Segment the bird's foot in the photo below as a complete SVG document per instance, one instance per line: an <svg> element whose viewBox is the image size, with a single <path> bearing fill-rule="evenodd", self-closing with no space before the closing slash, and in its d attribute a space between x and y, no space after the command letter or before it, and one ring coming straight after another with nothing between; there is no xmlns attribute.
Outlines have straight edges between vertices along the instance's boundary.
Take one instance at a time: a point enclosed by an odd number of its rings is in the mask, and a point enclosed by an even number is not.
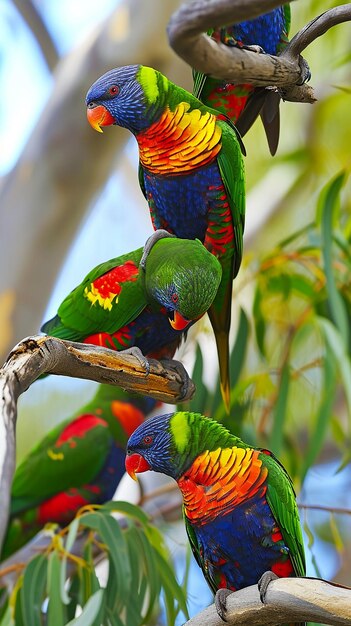
<svg viewBox="0 0 351 626"><path fill-rule="evenodd" d="M260 595L261 602L264 604L266 603L265 600L266 593L269 585L272 581L277 579L278 577L276 574L271 571L266 571L261 577L258 582L258 587Z"/></svg>
<svg viewBox="0 0 351 626"><path fill-rule="evenodd" d="M143 251L142 257L139 265L144 271L147 259L147 258L152 248L156 242L163 238L170 237L174 237L176 236L163 229L157 229L147 240L144 246Z"/></svg>
<svg viewBox="0 0 351 626"><path fill-rule="evenodd" d="M226 588L221 588L219 589L218 589L215 595L215 606L218 614L221 619L226 622L227 621L226 616L227 608L226 603L227 605L227 597L234 592Z"/></svg>
<svg viewBox="0 0 351 626"><path fill-rule="evenodd" d="M260 46L255 44L251 45L247 45L238 40L227 32L226 27L220 29L220 42L230 47L235 47L257 53L265 53L264 49Z"/></svg>
<svg viewBox="0 0 351 626"><path fill-rule="evenodd" d="M122 351L119 352L121 353L128 354L134 356L145 369L145 374L146 378L149 375L150 371L150 364L148 360L143 354L141 350L137 347L133 346L135 347L128 348Z"/></svg>
<svg viewBox="0 0 351 626"><path fill-rule="evenodd" d="M300 55L299 58L299 65L301 72L301 78L297 85L302 85L307 82L311 79L311 72L308 64L306 60Z"/></svg>
<svg viewBox="0 0 351 626"><path fill-rule="evenodd" d="M265 54L265 51L261 46L253 44L254 45L242 45L241 48L245 50L254 52L260 54Z"/></svg>
<svg viewBox="0 0 351 626"><path fill-rule="evenodd" d="M181 362L174 359L163 359L159 361L164 365L164 366L168 368L176 371L181 378L183 382L181 397L178 400L181 401L186 398L189 390L189 376L185 368Z"/></svg>

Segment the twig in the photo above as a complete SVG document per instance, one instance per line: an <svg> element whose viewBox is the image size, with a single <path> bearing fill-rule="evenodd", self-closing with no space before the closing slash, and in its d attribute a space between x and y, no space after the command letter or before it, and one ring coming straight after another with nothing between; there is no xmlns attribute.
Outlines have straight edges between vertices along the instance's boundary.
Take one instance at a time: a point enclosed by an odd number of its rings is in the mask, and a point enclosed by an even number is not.
<svg viewBox="0 0 351 626"><path fill-rule="evenodd" d="M13 0L13 3L31 31L37 43L41 50L44 59L50 71L53 71L59 59L59 56L55 44L40 14L31 0Z"/></svg>
<svg viewBox="0 0 351 626"><path fill-rule="evenodd" d="M351 515L351 509L339 507L335 507L320 505L316 505L302 504L298 503L298 507L299 509L310 510L315 510L327 512L331 514L350 515Z"/></svg>
<svg viewBox="0 0 351 626"><path fill-rule="evenodd" d="M234 593L227 598L227 607L226 620L228 625L253 626L275 625L290 622L303 622L307 620L319 623L335 625L351 625L351 589L313 578L280 578L270 583L266 594L266 605L261 602L257 585L251 586ZM214 605L212 605L188 621L185 626L223 626L223 622L218 616Z"/></svg>
<svg viewBox="0 0 351 626"><path fill-rule="evenodd" d="M332 27L341 23L346 22L351 20L351 5L348 3L330 9L313 19L298 32L291 40L281 56L285 56L289 55L295 57L303 52L313 41L327 32Z"/></svg>
<svg viewBox="0 0 351 626"><path fill-rule="evenodd" d="M10 490L15 463L15 427L17 415L17 399L40 375L46 373L76 377L120 386L126 390L149 395L164 402L176 403L191 397L196 389L182 365L176 361L165 361L164 364L153 359L149 360L149 373L145 369L145 365L134 356L91 345L70 342L47 336L33 336L25 339L13 349L0 372L0 503L0 547L2 543L7 524L10 498Z"/></svg>
<svg viewBox="0 0 351 626"><path fill-rule="evenodd" d="M351 5L342 5L324 13L305 26L294 38L279 57L266 54L257 54L247 50L227 46L216 42L205 34L209 28L234 23L253 18L280 5L279 0L198 0L188 5L183 5L172 16L168 26L168 33L170 44L177 54L190 65L196 69L212 76L236 83L249 83L259 86L276 86L283 90L283 97L287 100L311 103L315 101L313 89L305 84L301 84L306 77L304 66L299 55L310 43L334 25L351 19Z"/></svg>
<svg viewBox="0 0 351 626"><path fill-rule="evenodd" d="M175 491L179 491L179 486L175 483L168 483L165 485L163 485L145 494L143 493L141 494L140 499L138 503L139 506L142 506L148 501L158 497L169 493Z"/></svg>

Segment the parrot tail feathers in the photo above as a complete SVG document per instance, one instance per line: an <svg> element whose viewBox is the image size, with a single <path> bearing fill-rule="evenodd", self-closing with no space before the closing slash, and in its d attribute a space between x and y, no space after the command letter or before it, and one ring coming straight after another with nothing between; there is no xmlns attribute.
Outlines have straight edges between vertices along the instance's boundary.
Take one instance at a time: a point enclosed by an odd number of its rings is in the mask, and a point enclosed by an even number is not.
<svg viewBox="0 0 351 626"><path fill-rule="evenodd" d="M230 393L231 389L230 384L230 362L229 339L229 330L224 330L223 325L223 321L212 305L208 311L208 313L214 332L216 343L218 356L220 384L221 393L227 414L230 415Z"/></svg>

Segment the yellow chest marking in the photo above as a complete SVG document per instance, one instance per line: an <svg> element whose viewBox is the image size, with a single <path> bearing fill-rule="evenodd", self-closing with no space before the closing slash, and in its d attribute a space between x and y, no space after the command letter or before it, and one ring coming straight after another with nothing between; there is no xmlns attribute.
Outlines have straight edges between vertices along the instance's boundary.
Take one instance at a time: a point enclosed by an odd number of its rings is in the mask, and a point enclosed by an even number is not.
<svg viewBox="0 0 351 626"><path fill-rule="evenodd" d="M214 115L208 112L203 113L198 109L189 111L190 105L182 101L173 112L167 107L161 118L147 130L140 133L137 137L139 148L141 164L153 174L175 175L188 172L213 161L221 149L221 130Z"/></svg>
<svg viewBox="0 0 351 626"><path fill-rule="evenodd" d="M189 469L181 478L178 483L183 495L185 513L189 520L200 524L211 521L219 514L223 515L255 495L262 496L266 489L265 482L267 475L267 469L262 466L262 462L259 458L259 452L251 448L246 449L233 447L204 453L197 458Z"/></svg>

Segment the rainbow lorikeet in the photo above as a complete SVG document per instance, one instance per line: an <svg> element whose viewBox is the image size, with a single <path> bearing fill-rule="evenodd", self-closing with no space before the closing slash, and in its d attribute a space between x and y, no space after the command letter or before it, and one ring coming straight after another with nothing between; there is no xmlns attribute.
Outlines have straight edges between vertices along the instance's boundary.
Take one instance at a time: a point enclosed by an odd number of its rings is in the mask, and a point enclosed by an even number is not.
<svg viewBox="0 0 351 626"><path fill-rule="evenodd" d="M280 577L305 576L305 562L302 536L293 486L287 472L270 451L249 446L217 422L198 413L177 412L151 418L138 427L131 436L127 445L126 469L134 479L136 473L152 470L163 473L175 479L182 493L185 524L192 551L210 587L218 599L219 611L222 617L225 610L226 589L234 591L257 583L263 574L269 571Z"/></svg>
<svg viewBox="0 0 351 626"><path fill-rule="evenodd" d="M171 358L190 324L203 315L211 304L216 294L222 275L220 263L199 241L180 240L162 231L157 231L149 239L144 247L105 262L91 270L81 283L62 302L55 317L44 324L41 330L50 335L64 339L104 346L116 350L139 348L143 354L157 358Z"/></svg>
<svg viewBox="0 0 351 626"><path fill-rule="evenodd" d="M243 146L239 135L229 119L207 107L188 92L171 82L157 70L140 65L132 65L111 70L101 77L91 86L86 97L88 119L93 128L101 131L101 127L114 124L128 128L134 135L138 143L140 160L139 179L141 188L148 203L154 228L163 228L178 237L192 239L198 238L219 260L223 269L221 285L209 310L209 315L217 343L222 393L228 407L230 394L228 337L230 328L232 281L239 269L242 256L245 206L244 169L242 155Z"/></svg>
<svg viewBox="0 0 351 626"><path fill-rule="evenodd" d="M24 459L16 470L12 487L10 519L2 551L1 559L5 559L31 539L47 522L57 523L64 526L72 520L80 507L89 504L100 504L111 499L124 473L125 448L128 437L156 405L156 401L150 398L139 396L132 397L119 388L106 385L100 385L93 399L71 417L58 425L46 435Z"/></svg>
<svg viewBox="0 0 351 626"><path fill-rule="evenodd" d="M193 93L206 105L217 109L230 118L236 125L239 131L244 136L260 113L264 125L270 150L273 156L276 152L279 140L279 107L280 97L277 92L264 88L256 88L250 84L235 84L210 77L198 71L193 71L194 85ZM276 8L269 12L254 19L221 28L210 29L207 34L217 41L227 45L248 48L257 46L266 54L277 55L287 45L291 19L290 6L286 4Z"/></svg>

